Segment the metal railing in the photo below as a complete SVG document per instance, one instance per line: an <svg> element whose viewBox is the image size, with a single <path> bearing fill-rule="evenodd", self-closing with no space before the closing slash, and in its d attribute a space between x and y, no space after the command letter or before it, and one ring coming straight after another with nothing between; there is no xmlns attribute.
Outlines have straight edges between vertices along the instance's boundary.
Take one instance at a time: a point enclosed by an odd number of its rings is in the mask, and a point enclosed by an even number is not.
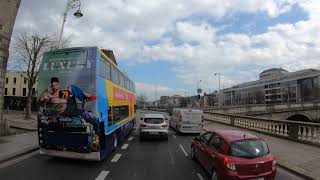
<svg viewBox="0 0 320 180"><path fill-rule="evenodd" d="M226 124L247 129L252 130L279 137L301 142L318 146L320 146L320 123L315 123L301 122L286 120L273 120L269 119L246 116L235 115L218 113L207 112L203 114L205 120L217 122Z"/></svg>

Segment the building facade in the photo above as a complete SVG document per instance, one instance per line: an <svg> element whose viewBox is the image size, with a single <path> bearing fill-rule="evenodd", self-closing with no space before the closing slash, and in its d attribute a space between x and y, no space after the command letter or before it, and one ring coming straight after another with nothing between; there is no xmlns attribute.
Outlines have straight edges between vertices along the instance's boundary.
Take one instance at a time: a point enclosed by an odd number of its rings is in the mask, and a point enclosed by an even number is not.
<svg viewBox="0 0 320 180"><path fill-rule="evenodd" d="M5 78L4 99L4 109L11 110L23 110L26 106L27 96L29 91L28 88L28 82L27 73L25 72L7 71ZM36 91L37 83L33 86L32 90L32 94L35 96L36 95ZM35 110L35 99L34 97L33 107L32 105L33 110Z"/></svg>
<svg viewBox="0 0 320 180"><path fill-rule="evenodd" d="M1 128L6 126L2 126L3 122L3 112L4 96L5 76L9 54L9 47L11 39L12 32L16 17L20 4L20 0L1 0L0 3L0 131L4 128Z"/></svg>
<svg viewBox="0 0 320 180"><path fill-rule="evenodd" d="M320 101L320 71L313 69L307 69L299 71L293 72L289 72L281 68L273 68L264 71L259 74L260 78L259 80L245 83L234 86L222 90L223 98L222 96L223 105L230 105L253 104L262 104L285 103L296 103L305 102Z"/></svg>

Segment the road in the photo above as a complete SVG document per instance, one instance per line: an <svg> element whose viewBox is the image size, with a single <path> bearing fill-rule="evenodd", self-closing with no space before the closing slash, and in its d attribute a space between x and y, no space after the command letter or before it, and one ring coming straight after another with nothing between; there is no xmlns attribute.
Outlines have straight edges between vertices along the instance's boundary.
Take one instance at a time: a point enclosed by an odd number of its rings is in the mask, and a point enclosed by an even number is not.
<svg viewBox="0 0 320 180"><path fill-rule="evenodd" d="M43 156L36 153L31 154L13 161L5 166L0 166L0 179L11 180L27 179L66 180L74 179L81 180L95 179L100 180L104 179L109 180L126 180L124 179L137 180L149 179L158 180L183 179L188 180L202 180L209 179L208 175L203 170L198 163L190 159L189 155L190 147L190 142L193 137L192 135L177 135L170 130L169 141L159 140L153 140L140 142L137 130L134 130L129 136L123 144L119 145L118 149L108 158L102 162L89 162L77 160L54 158ZM301 178L294 175L289 172L279 168L276 179L279 180L297 180Z"/></svg>

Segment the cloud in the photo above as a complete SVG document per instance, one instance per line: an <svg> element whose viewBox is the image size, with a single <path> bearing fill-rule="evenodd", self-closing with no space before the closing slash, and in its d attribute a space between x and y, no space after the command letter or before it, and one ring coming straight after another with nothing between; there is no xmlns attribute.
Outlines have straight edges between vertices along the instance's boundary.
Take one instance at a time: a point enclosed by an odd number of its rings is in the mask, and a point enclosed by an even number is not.
<svg viewBox="0 0 320 180"><path fill-rule="evenodd" d="M179 95L184 96L186 92L186 90L182 89L176 89L168 87L169 86L155 84L151 84L139 82L135 82L136 90L136 94L138 95L143 94L147 96L148 98L148 100L154 100L155 98L159 99L162 96L166 96Z"/></svg>
<svg viewBox="0 0 320 180"><path fill-rule="evenodd" d="M222 84L232 84L256 79L259 72L266 68L275 67L282 67L292 70L314 67L319 67L318 60L320 56L320 42L315 38L320 36L319 26L320 14L318 10L319 2L308 0L227 0L223 1L217 0L206 0L202 1L194 0L185 1L181 0L152 0L146 1L142 0L112 1L97 0L93 1L82 0L82 9L84 16L79 19L72 17L72 11L69 12L63 36L72 38L72 46L95 46L113 49L119 61L130 63L147 63L153 61L167 61L173 64L172 70L176 73L177 77L189 87L193 87L201 78L204 87L217 88L217 78L212 75L216 72L222 73ZM293 5L298 5L308 13L310 19L291 24L278 24L268 28L267 32L255 35L240 33L221 33L223 26L215 26L206 19L198 21L192 18L197 15L206 15L209 19L222 20L226 17L234 17L241 13L250 14L265 13L271 19L275 18L284 13L289 12ZM29 0L22 1L14 30L14 36L23 31L31 31L59 33L62 21L62 12L65 7L65 1L51 1ZM141 87L142 91L154 94L154 87L138 82L137 87ZM176 89L167 89L162 92L174 93Z"/></svg>

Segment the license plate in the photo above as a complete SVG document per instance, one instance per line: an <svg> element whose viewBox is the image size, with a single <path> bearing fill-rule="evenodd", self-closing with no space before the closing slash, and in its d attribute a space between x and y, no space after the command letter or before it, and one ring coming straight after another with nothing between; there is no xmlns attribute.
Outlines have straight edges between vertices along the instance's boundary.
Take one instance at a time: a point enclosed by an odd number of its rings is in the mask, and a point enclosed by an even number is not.
<svg viewBox="0 0 320 180"><path fill-rule="evenodd" d="M158 132L151 132L148 134L158 134Z"/></svg>

